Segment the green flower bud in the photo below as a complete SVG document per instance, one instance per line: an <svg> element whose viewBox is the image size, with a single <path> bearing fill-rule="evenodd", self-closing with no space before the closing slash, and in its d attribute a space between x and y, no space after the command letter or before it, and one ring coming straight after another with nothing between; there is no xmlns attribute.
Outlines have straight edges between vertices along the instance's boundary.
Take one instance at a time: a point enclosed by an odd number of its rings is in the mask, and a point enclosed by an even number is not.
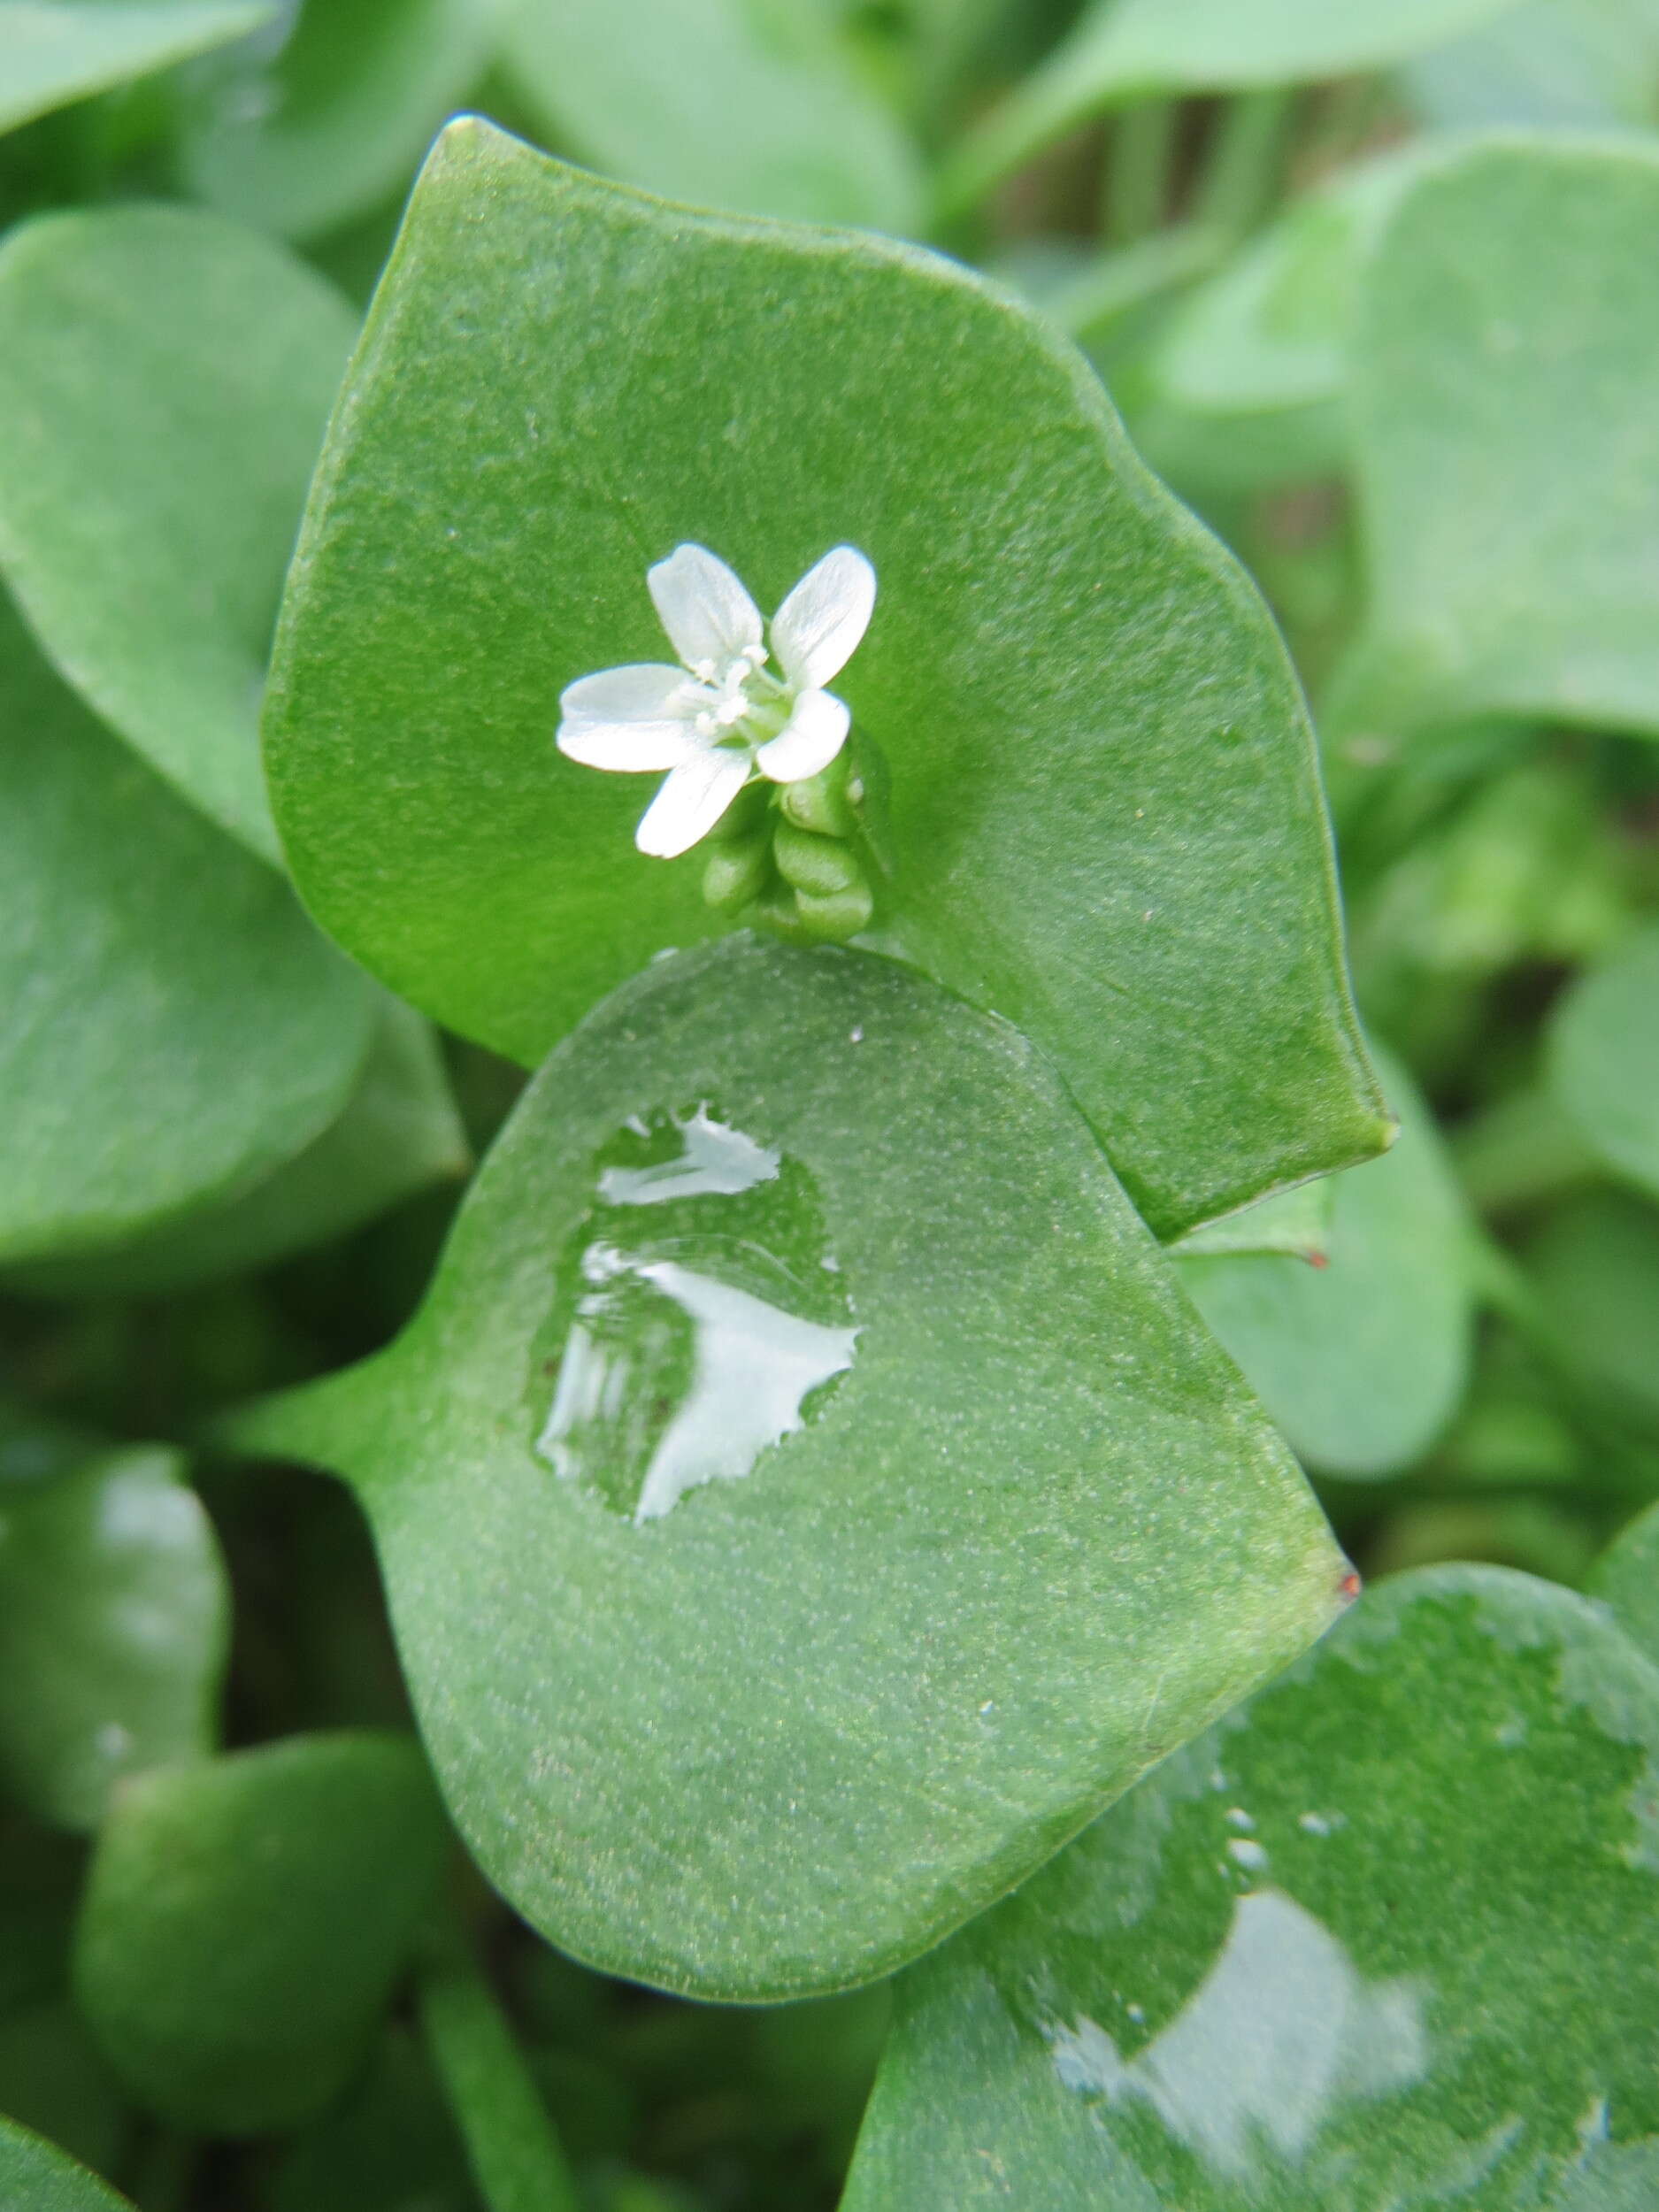
<svg viewBox="0 0 1659 2212"><path fill-rule="evenodd" d="M733 914L753 902L764 891L772 876L771 857L764 837L751 837L741 842L719 841L710 846L703 872L702 891L706 904L721 912Z"/></svg>
<svg viewBox="0 0 1659 2212"><path fill-rule="evenodd" d="M852 835L859 826L849 790L849 769L845 751L817 775L782 786L778 804L786 819L797 827L826 837L845 839Z"/></svg>
<svg viewBox="0 0 1659 2212"><path fill-rule="evenodd" d="M795 895L784 886L774 881L773 885L755 904L752 919L794 945L811 941L811 933L803 926Z"/></svg>
<svg viewBox="0 0 1659 2212"><path fill-rule="evenodd" d="M818 897L840 895L864 885L864 874L856 854L846 843L804 830L785 820L777 825L772 847L780 872L796 890Z"/></svg>
<svg viewBox="0 0 1659 2212"><path fill-rule="evenodd" d="M868 884L861 880L844 891L825 896L797 891L795 901L799 929L812 939L833 942L846 942L868 926L873 913L874 900Z"/></svg>

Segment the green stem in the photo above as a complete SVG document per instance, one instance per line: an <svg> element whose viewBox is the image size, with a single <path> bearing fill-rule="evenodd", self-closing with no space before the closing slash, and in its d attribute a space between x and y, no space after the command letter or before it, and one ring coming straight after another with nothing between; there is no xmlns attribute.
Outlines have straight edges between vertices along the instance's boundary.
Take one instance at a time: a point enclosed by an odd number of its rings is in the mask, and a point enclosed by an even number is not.
<svg viewBox="0 0 1659 2212"><path fill-rule="evenodd" d="M1194 209L1194 223L1230 240L1240 240L1256 227L1272 204L1281 178L1288 129L1295 96L1292 88L1276 88L1239 96L1227 104L1209 150Z"/></svg>
<svg viewBox="0 0 1659 2212"><path fill-rule="evenodd" d="M1510 1094L1482 1114L1454 1138L1454 1156L1464 1187L1472 1203L1484 1214L1499 1215L1561 1195L1595 1179L1599 1171L1594 1156L1548 1093L1540 1089Z"/></svg>
<svg viewBox="0 0 1659 2212"><path fill-rule="evenodd" d="M441 1940L419 1982L419 2014L428 2050L467 2149L469 2164L489 2212L580 2212L580 2200L572 2170L508 2023L476 1964L458 1936Z"/></svg>
<svg viewBox="0 0 1659 2212"><path fill-rule="evenodd" d="M1129 247L1157 229L1167 214L1179 108L1174 101L1150 102L1122 111L1111 124L1107 142L1102 225L1108 241L1119 247Z"/></svg>

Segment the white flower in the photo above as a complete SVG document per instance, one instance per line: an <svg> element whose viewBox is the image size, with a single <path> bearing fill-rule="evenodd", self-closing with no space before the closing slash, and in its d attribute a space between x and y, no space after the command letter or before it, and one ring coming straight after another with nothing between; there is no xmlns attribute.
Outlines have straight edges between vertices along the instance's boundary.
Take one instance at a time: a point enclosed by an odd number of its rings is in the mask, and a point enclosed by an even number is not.
<svg viewBox="0 0 1659 2212"><path fill-rule="evenodd" d="M685 852L712 829L755 773L783 785L818 774L841 752L851 721L848 706L822 686L842 668L864 636L873 608L877 580L869 559L849 545L830 550L794 587L772 620L766 644L760 611L734 572L705 548L687 542L647 573L651 599L681 664L639 664L603 671L575 681L563 692L557 744L568 757L592 767L626 772L669 772L635 833L641 852L667 858Z"/></svg>

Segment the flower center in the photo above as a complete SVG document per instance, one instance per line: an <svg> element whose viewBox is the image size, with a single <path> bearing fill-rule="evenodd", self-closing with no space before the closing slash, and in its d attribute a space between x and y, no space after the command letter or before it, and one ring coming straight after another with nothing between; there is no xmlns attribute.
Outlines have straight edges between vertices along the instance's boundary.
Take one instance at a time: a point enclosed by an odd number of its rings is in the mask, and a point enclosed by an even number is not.
<svg viewBox="0 0 1659 2212"><path fill-rule="evenodd" d="M769 657L764 646L754 646L739 652L722 666L711 658L689 664L687 693L698 706L692 724L697 736L712 744L733 739L754 747L778 733L787 717L777 710L787 699L787 688L762 667Z"/></svg>

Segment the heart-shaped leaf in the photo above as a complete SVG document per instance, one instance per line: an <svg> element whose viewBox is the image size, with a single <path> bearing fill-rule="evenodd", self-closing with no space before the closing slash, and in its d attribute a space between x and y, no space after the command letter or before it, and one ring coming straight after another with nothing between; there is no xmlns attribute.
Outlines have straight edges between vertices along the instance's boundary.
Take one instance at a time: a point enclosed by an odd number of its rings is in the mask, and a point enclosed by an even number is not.
<svg viewBox="0 0 1659 2212"><path fill-rule="evenodd" d="M97 1826L115 1784L124 1776L209 1750L216 1734L216 1706L227 1643L229 1594L227 1576L207 1516L184 1480L178 1454L138 1447L95 1458L69 1474L0 1486L0 1787L37 1817L76 1829Z"/></svg>
<svg viewBox="0 0 1659 2212"><path fill-rule="evenodd" d="M27 2130L0 2116L0 2198L9 2212L134 2212L129 2202L60 2150Z"/></svg>
<svg viewBox="0 0 1659 2212"><path fill-rule="evenodd" d="M1659 735L1659 626L1653 615L1659 563L1659 424L1653 407L1652 364L1659 345L1659 289L1651 282L1653 236L1659 227L1659 149L1631 138L1595 145L1543 137L1474 145L1421 177L1405 196L1369 265L1355 358L1354 431L1362 523L1372 586L1367 632L1345 672L1332 715L1348 725L1376 727L1502 710Z"/></svg>
<svg viewBox="0 0 1659 2212"><path fill-rule="evenodd" d="M306 237L373 208L400 189L436 130L482 70L495 40L500 8L491 0L307 0L268 39L250 41L195 72L192 104L180 143L182 171L193 191L231 216L291 237Z"/></svg>
<svg viewBox="0 0 1659 2212"><path fill-rule="evenodd" d="M7 1280L29 1295L63 1297L152 1295L257 1268L350 1231L434 1181L464 1174L471 1156L434 1035L421 1018L388 998L380 1010L361 1078L340 1117L292 1160L252 1188L219 1204L206 1206L157 1231L109 1248L8 1271Z"/></svg>
<svg viewBox="0 0 1659 2212"><path fill-rule="evenodd" d="M1659 1195L1659 923L1635 932L1609 959L1580 978L1555 1010L1548 1037L1548 1070L1551 1092L1579 1134L1609 1168L1651 1194Z"/></svg>
<svg viewBox="0 0 1659 2212"><path fill-rule="evenodd" d="M920 965L1015 1021L1058 1061L1141 1209L1164 1234L1379 1148L1383 1126L1345 993L1320 799L1295 684L1262 607L1226 555L1141 470L1085 363L1025 312L956 266L875 241L695 216L595 182L473 123L448 131L423 178L341 406L286 602L266 733L273 801L303 895L352 953L444 1023L530 1062L651 953L715 926L697 891L702 859L647 860L631 848L641 789L554 755L560 688L595 669L664 653L644 570L683 539L711 544L773 605L827 545L851 541L876 565L875 622L841 678L891 874L888 924Z"/></svg>
<svg viewBox="0 0 1659 2212"><path fill-rule="evenodd" d="M753 5L750 0L510 0L505 60L517 89L551 128L555 142L615 178L695 205L908 234L920 227L922 196L918 163L893 114L863 82L836 36L831 10Z"/></svg>
<svg viewBox="0 0 1659 2212"><path fill-rule="evenodd" d="M127 0L117 7L103 0L0 0L0 131L7 131L40 114L157 70L242 35L269 20L272 10L263 0Z"/></svg>
<svg viewBox="0 0 1659 2212"><path fill-rule="evenodd" d="M1218 92L1271 87L1370 70L1431 48L1501 12L1509 0L1393 0L1382 8L1369 0L1093 0L1070 35L1002 105L976 128L948 166L942 190L948 204L965 204L1045 144L1101 109L1163 93Z"/></svg>
<svg viewBox="0 0 1659 2212"><path fill-rule="evenodd" d="M1455 1412L1467 1384L1471 1351L1472 1303L1470 1225L1431 1114L1402 1068L1379 1054L1390 1097L1401 1116L1401 1136L1388 1155L1333 1179L1332 1220L1323 1255L1311 1264L1298 1257L1262 1254L1181 1258L1181 1280L1303 1463L1326 1471L1364 1479L1395 1473L1421 1455Z"/></svg>
<svg viewBox="0 0 1659 2212"><path fill-rule="evenodd" d="M397 1736L345 1732L305 1737L138 1777L119 1793L96 1845L75 1941L76 1999L108 2056L136 2096L174 2124L199 2132L240 2134L289 2128L326 2107L363 2061L438 1881L448 1835L426 1768L411 1741Z"/></svg>
<svg viewBox="0 0 1659 2212"><path fill-rule="evenodd" d="M1597 1562L1589 1579L1590 1591L1610 1609L1624 1632L1655 1662L1659 1663L1659 1507L1652 1506L1629 1525Z"/></svg>
<svg viewBox="0 0 1659 2212"><path fill-rule="evenodd" d="M200 210L136 207L44 216L14 228L0 256L0 568L55 664L109 723L193 803L269 858L276 856L257 758L257 721L270 631L304 494L354 325L349 309L325 281L280 247Z"/></svg>
<svg viewBox="0 0 1659 2212"><path fill-rule="evenodd" d="M7 1142L0 1162L0 1257L12 1262L109 1244L262 1178L315 1139L342 1110L370 1048L374 998L357 974L319 940L280 879L175 798L143 764L106 733L50 672L0 596L0 1001L9 1010L0 1039L0 1087L7 1103Z"/></svg>
<svg viewBox="0 0 1659 2212"><path fill-rule="evenodd" d="M1378 1587L1310 1659L1155 1774L1019 1893L905 1978L844 2212L1029 2204L1050 2212L1428 2211L1458 2202L1488 2212L1634 2212L1659 2184L1659 1671L1586 1600L1504 1570L1454 1566L1402 1576Z"/></svg>
<svg viewBox="0 0 1659 2212"><path fill-rule="evenodd" d="M241 1440L342 1468L357 1486L374 1527L419 1720L457 1822L490 1878L553 1942L610 1970L711 1997L766 1999L835 1987L890 1969L1002 1893L1148 1763L1306 1643L1339 1606L1342 1565L1309 1493L1189 1310L1054 1075L1024 1040L897 964L863 953L794 950L741 936L658 964L612 997L547 1062L472 1188L425 1310L388 1354L241 1419Z"/></svg>

